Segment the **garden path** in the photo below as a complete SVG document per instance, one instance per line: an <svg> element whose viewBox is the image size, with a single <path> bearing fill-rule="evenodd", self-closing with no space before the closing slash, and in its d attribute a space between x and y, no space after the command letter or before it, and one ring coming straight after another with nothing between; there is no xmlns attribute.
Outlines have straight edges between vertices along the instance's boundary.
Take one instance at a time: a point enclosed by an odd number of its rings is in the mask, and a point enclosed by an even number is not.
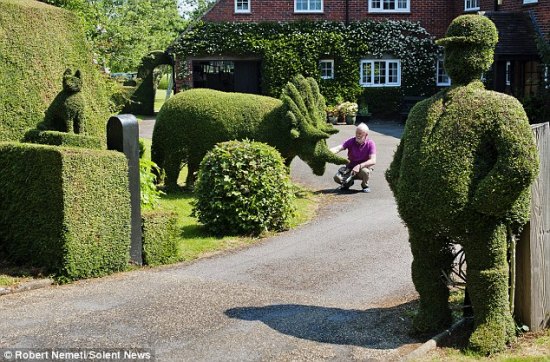
<svg viewBox="0 0 550 362"><path fill-rule="evenodd" d="M264 240L255 246L197 261L153 269L143 269L102 278L4 296L0 297L0 348L91 348L97 351L106 348L151 348L159 360L181 361L332 360L395 360L417 346L419 342L408 335L411 309L416 295L410 277L410 255L406 230L398 218L395 203L383 176L402 131L402 125L389 123L371 123L371 135L378 145L378 163L372 181L370 194L351 192L343 194L335 193L332 178L337 166L329 166L324 177L315 177L299 159L292 163L291 174L294 180L309 185L323 194L323 205L318 216L309 224ZM341 131L327 142L332 146L353 135L354 126L338 126Z"/></svg>

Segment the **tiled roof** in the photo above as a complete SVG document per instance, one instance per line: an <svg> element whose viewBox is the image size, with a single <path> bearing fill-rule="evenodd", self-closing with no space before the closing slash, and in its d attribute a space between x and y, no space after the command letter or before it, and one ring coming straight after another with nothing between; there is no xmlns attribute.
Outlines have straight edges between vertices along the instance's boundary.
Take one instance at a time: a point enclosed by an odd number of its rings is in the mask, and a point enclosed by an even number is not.
<svg viewBox="0 0 550 362"><path fill-rule="evenodd" d="M538 52L535 42L535 31L529 15L525 13L503 12L486 12L485 15L494 22L498 30L499 38L495 51L495 55L506 55L537 56Z"/></svg>

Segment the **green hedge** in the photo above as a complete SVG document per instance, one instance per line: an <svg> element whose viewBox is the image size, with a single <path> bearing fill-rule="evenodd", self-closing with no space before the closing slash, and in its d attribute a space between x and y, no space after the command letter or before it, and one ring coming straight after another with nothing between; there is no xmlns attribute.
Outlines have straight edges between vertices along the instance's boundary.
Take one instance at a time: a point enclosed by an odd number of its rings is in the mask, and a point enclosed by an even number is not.
<svg viewBox="0 0 550 362"><path fill-rule="evenodd" d="M71 12L33 0L0 0L0 100L0 141L21 141L26 130L36 127L44 118L44 112L62 88L62 77L66 68L81 69L83 80L82 95L86 104L87 134L105 139L105 125L110 115L109 106L110 91L107 77L101 74L92 62L91 52L88 46L78 17Z"/></svg>
<svg viewBox="0 0 550 362"><path fill-rule="evenodd" d="M38 266L56 274L63 280L98 276L125 269L129 259L130 231L130 205L127 170L127 161L123 154L113 151L58 147L32 144L0 143L0 221L0 246L7 257L15 263Z"/></svg>
<svg viewBox="0 0 550 362"><path fill-rule="evenodd" d="M177 221L177 214L173 212L160 211L146 211L142 212L142 226L143 248L143 262L147 265L159 265L172 263L177 261L177 238L178 234Z"/></svg>
<svg viewBox="0 0 550 362"><path fill-rule="evenodd" d="M96 149L103 149L104 147L102 140L96 137L77 134L53 131L43 131L36 129L32 129L25 133L23 141L25 142L48 145L78 147Z"/></svg>

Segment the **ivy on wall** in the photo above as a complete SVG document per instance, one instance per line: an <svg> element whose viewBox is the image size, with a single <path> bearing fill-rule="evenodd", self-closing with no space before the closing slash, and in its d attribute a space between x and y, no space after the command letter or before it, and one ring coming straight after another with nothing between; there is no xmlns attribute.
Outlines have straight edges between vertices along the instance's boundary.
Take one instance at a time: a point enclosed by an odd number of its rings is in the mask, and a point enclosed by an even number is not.
<svg viewBox="0 0 550 362"><path fill-rule="evenodd" d="M170 50L179 59L195 56L256 56L262 59L262 89L264 94L274 97L278 97L283 86L296 74L313 77L318 80L321 90L328 103L335 103L337 99L354 100L363 98L364 88L359 85L361 59L372 59L388 56L401 60L401 86L398 90L403 94L427 95L435 93L435 62L438 50L431 35L417 23L406 21L381 21L365 20L347 25L337 22L315 22L309 21L286 23L267 22L259 23L199 23L183 33ZM334 79L320 79L319 59L334 59ZM183 72L177 75L182 79L188 76L186 67L179 67Z"/></svg>

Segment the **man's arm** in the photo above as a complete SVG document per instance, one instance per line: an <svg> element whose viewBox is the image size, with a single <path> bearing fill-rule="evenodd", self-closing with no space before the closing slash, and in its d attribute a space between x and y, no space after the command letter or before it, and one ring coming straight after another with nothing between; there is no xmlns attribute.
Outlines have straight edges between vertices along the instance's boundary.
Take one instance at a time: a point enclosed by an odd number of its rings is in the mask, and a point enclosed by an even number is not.
<svg viewBox="0 0 550 362"><path fill-rule="evenodd" d="M330 148L330 151L335 154L343 150L344 150L344 146L343 145L340 145Z"/></svg>
<svg viewBox="0 0 550 362"><path fill-rule="evenodd" d="M367 167L371 167L375 165L376 163L376 154L371 154L369 157L369 159L357 165L353 168L353 172L357 173L363 168Z"/></svg>

